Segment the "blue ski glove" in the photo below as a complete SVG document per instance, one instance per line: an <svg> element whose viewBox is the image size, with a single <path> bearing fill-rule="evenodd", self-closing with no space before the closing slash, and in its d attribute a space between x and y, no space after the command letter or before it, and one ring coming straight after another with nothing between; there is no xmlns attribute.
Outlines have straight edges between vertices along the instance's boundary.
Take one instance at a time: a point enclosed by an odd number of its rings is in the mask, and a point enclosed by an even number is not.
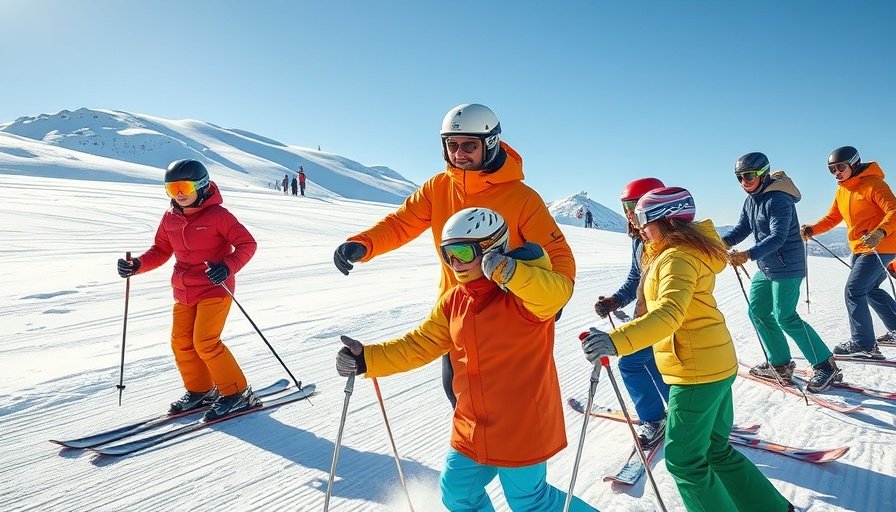
<svg viewBox="0 0 896 512"><path fill-rule="evenodd" d="M582 348L586 358L590 363L594 363L598 361L603 357L610 356L616 356L618 352L612 340L608 334L592 327L587 335L582 340Z"/></svg>
<svg viewBox="0 0 896 512"><path fill-rule="evenodd" d="M231 274L230 270L225 263L222 262L214 264L206 260L206 264L209 268L205 272L210 281L215 285L219 285L225 281Z"/></svg>
<svg viewBox="0 0 896 512"><path fill-rule="evenodd" d="M127 278L133 276L139 269L141 264L140 259L134 258L130 261L123 259L119 259L117 266L118 274L123 278Z"/></svg>
<svg viewBox="0 0 896 512"><path fill-rule="evenodd" d="M345 275L349 275L349 271L353 269L352 263L356 262L364 258L368 252L366 248L363 244L356 242L351 241L341 244L334 253L334 263L338 270Z"/></svg>
<svg viewBox="0 0 896 512"><path fill-rule="evenodd" d="M352 375L366 373L367 370L363 352L365 347L357 340L343 335L340 340L346 345L338 351L336 359L336 365L337 373L343 377L348 377Z"/></svg>

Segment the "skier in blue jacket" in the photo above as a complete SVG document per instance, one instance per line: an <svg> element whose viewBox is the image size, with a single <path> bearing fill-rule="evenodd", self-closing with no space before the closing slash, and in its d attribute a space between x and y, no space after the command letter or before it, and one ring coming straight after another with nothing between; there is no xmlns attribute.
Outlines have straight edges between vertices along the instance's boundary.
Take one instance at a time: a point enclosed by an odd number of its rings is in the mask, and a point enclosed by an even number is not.
<svg viewBox="0 0 896 512"><path fill-rule="evenodd" d="M663 437L665 430L666 405L669 399L669 385L664 382L657 367L652 346L619 358L618 367L624 384L634 404L640 423L636 428L642 445L646 448L654 445ZM643 243L640 233L633 225L632 213L638 200L649 191L665 185L657 178L641 178L630 183L624 188L621 198L623 210L628 220L627 230L632 239L632 263L626 282L611 297L600 296L595 306L596 313L603 318L611 312L628 304L640 297L638 290L642 272L641 263ZM634 316L639 317L647 311L642 299L637 302Z"/></svg>
<svg viewBox="0 0 896 512"><path fill-rule="evenodd" d="M759 271L752 277L748 312L767 353L768 361L754 367L749 371L754 376L791 383L795 364L792 359L785 333L793 339L815 371L806 388L812 392L821 392L842 379L842 374L833 359L831 352L814 329L800 317L796 310L800 295L799 288L807 272L805 249L795 204L800 200L800 192L789 177L781 171L771 174L769 160L763 153L755 152L743 155L736 161L735 174L747 196L737 225L722 238L730 248L739 243L752 233L756 243L746 251L731 250L728 263L737 268L752 259L756 261Z"/></svg>

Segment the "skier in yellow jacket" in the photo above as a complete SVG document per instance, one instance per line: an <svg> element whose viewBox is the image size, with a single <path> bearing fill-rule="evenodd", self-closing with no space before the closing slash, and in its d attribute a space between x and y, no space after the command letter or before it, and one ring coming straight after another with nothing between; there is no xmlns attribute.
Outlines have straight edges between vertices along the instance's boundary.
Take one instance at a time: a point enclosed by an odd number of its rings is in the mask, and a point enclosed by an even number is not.
<svg viewBox="0 0 896 512"><path fill-rule="evenodd" d="M725 246L709 220L694 223L695 205L691 194L683 188L668 187L652 190L639 200L635 209L636 222L646 241L643 260L642 287L647 313L609 333L592 328L582 342L586 358L593 363L605 356L626 355L652 345L658 368L670 390L665 449L666 466L676 483L686 509L690 512L718 511L763 512L792 512L793 507L746 457L732 447L728 439L733 422L732 382L736 379L738 362L732 339L713 295L715 276L725 268L727 261Z"/></svg>
<svg viewBox="0 0 896 512"><path fill-rule="evenodd" d="M498 476L511 510L561 510L567 495L546 483L546 461L567 445L558 377L553 355L555 315L567 300L564 290L553 285L550 258L539 245L530 242L507 253L508 227L500 215L486 208L466 208L449 218L442 231L440 250L445 263L451 266L457 284L445 293L421 325L400 338L383 343L366 345L345 335L335 363L341 377L364 373L368 377L386 376L416 368L447 354L456 369L454 391L458 403L454 411L451 445L441 479L442 501L449 510L493 510L485 486ZM584 512L596 510L575 498L571 510Z"/></svg>
<svg viewBox="0 0 896 512"><path fill-rule="evenodd" d="M348 275L355 262L367 262L377 256L401 247L431 227L435 251L439 252L439 236L449 217L462 209L473 206L490 208L502 216L507 223L510 247L517 247L531 241L542 247L550 257L553 267L547 278L565 297L564 304L572 295L575 276L575 262L569 245L538 193L523 183L522 158L500 138L501 128L499 120L488 107L478 104L464 104L451 109L443 119L441 130L443 157L447 164L445 172L435 175L408 197L397 211L388 215L371 228L351 237L334 252L334 263L343 274ZM450 267L442 261L439 297L458 282ZM443 358L443 387L454 406L454 395L451 391L452 369L447 358Z"/></svg>

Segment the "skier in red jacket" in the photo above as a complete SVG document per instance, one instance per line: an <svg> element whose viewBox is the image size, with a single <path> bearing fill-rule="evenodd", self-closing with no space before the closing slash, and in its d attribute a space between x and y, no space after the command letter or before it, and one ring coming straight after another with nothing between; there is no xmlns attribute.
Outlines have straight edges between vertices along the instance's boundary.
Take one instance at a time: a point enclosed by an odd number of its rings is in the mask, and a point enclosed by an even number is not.
<svg viewBox="0 0 896 512"><path fill-rule="evenodd" d="M253 394L245 376L232 354L220 338L232 301L227 289L235 291L235 275L254 255L257 245L252 235L222 204L223 199L215 183L210 181L207 169L199 161L186 159L170 163L165 174L165 188L172 201L158 227L152 247L139 257L130 260L118 259L118 274L124 278L150 271L164 264L174 255L176 260L171 281L175 300L171 340L176 363L187 392L170 406L169 415L211 405L203 418L211 420L261 404Z"/></svg>

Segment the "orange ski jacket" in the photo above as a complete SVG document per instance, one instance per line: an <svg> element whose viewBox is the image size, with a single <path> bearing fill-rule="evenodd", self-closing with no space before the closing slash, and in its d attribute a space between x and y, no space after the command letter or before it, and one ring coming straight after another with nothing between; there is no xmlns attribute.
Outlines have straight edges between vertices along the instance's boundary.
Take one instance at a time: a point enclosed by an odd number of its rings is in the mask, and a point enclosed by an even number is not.
<svg viewBox="0 0 896 512"><path fill-rule="evenodd" d="M450 446L478 463L506 467L527 466L545 461L567 446L561 396L554 356L554 316L568 299L563 290L554 286L549 257L540 249L541 257L531 261L517 260L516 272L506 284L509 294L486 278L455 286L443 295L429 316L419 327L400 338L384 343L365 346L366 377L385 376L423 366L448 352L455 371L452 384L457 403L454 413Z"/></svg>
<svg viewBox="0 0 896 512"><path fill-rule="evenodd" d="M533 242L543 247L551 259L555 284L567 292L567 299L571 297L575 278L575 262L569 245L538 193L523 183L522 158L506 143L500 142L507 156L504 164L496 172L466 171L447 165L446 171L431 178L406 199L398 210L388 215L372 227L348 239L363 244L367 251L362 263L400 247L421 235L426 229L431 228L435 249L438 255L442 229L451 215L467 207L484 207L494 210L505 219L509 230L509 247L520 247L526 242ZM455 275L443 261L441 267L440 296L457 283Z"/></svg>
<svg viewBox="0 0 896 512"><path fill-rule="evenodd" d="M842 221L846 222L848 240L854 254L866 253L872 251L860 241L862 236L878 228L884 229L886 235L875 249L880 253L891 254L896 253L896 199L891 189L884 181L884 174L877 162L869 162L864 170L839 184L833 203L827 215L811 226L814 233L819 234L830 230Z"/></svg>

